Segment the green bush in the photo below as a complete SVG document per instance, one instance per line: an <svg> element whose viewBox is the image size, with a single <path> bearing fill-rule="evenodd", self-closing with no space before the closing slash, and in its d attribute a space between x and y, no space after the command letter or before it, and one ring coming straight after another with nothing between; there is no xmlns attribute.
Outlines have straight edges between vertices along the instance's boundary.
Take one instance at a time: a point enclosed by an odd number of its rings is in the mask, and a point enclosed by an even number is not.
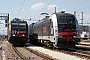
<svg viewBox="0 0 90 60"><path fill-rule="evenodd" d="M88 37L85 33L84 37Z"/></svg>

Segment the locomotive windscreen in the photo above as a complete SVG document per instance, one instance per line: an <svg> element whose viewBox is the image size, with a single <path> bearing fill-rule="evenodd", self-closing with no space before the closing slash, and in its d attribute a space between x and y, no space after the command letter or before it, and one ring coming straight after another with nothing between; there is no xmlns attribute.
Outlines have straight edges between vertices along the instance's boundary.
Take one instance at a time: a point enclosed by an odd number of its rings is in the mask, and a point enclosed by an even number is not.
<svg viewBox="0 0 90 60"><path fill-rule="evenodd" d="M71 31L75 32L76 30L76 24L75 17L73 16L57 16L58 28L58 32L67 31Z"/></svg>
<svg viewBox="0 0 90 60"><path fill-rule="evenodd" d="M11 27L12 31L11 29L12 34L15 34L26 33L27 27L26 26L26 22L13 22L11 23Z"/></svg>
<svg viewBox="0 0 90 60"><path fill-rule="evenodd" d="M12 28L25 28L26 27L26 23L14 23L16 22L12 23Z"/></svg>
<svg viewBox="0 0 90 60"><path fill-rule="evenodd" d="M24 23L19 23L19 28L25 28L26 26L26 24Z"/></svg>
<svg viewBox="0 0 90 60"><path fill-rule="evenodd" d="M11 23L12 28L18 28L18 23Z"/></svg>

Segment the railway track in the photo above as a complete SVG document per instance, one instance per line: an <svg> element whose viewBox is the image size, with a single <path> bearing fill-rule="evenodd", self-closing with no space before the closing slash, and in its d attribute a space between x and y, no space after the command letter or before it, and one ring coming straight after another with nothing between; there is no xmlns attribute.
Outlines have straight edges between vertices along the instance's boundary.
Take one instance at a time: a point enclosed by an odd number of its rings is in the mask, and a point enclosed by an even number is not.
<svg viewBox="0 0 90 60"><path fill-rule="evenodd" d="M76 45L77 48L81 48L88 49L90 50L90 39L86 39L88 40L80 40L79 45Z"/></svg>
<svg viewBox="0 0 90 60"><path fill-rule="evenodd" d="M85 52L87 51L76 50L75 52L71 51L60 50L58 51L63 53L72 55L83 59L88 59L86 60L90 59L90 51Z"/></svg>
<svg viewBox="0 0 90 60"><path fill-rule="evenodd" d="M13 46L12 46L14 50L23 60L27 60L27 58L18 51L17 48L16 48Z"/></svg>
<svg viewBox="0 0 90 60"><path fill-rule="evenodd" d="M34 49L24 47L24 48L33 53L45 59L46 60L59 60L48 55L35 50L32 50Z"/></svg>
<svg viewBox="0 0 90 60"><path fill-rule="evenodd" d="M70 48L72 49L56 49L54 50L50 48L48 48L44 46L44 48L46 48L50 50L57 51L55 52L60 52L66 54L72 55L83 59L89 60L90 58L90 51L82 48L83 49L76 49L78 48L74 49Z"/></svg>
<svg viewBox="0 0 90 60"><path fill-rule="evenodd" d="M72 53L76 53L74 54L78 56L79 54L79 57L87 59L90 59L90 51L87 52L85 51L78 50L75 52Z"/></svg>
<svg viewBox="0 0 90 60"><path fill-rule="evenodd" d="M40 52L40 51L31 48L28 48L28 47L13 47L19 51L18 55L21 56L22 59L24 60L30 60L30 59L34 59L34 60L36 59L36 60L38 59L38 60L44 60L45 59L45 60L58 60L58 59L52 56L51 55L45 54L43 52ZM80 49L69 49L67 50L66 49L64 50L64 49L55 49L54 51L53 49L44 47L45 49L52 50L53 51L57 52L57 53L64 53L64 54L68 54L72 56L80 57L79 58L86 59L86 60L89 60L90 59L90 51L86 51L84 49L83 50L82 49L80 50ZM37 57L35 57L35 55L38 56L38 58ZM28 51L27 53L26 51ZM30 56L29 54L31 54ZM21 51L23 51L21 52ZM22 53L22 52L24 52ZM33 46L34 47L34 46ZM34 55L33 55L34 54Z"/></svg>
<svg viewBox="0 0 90 60"><path fill-rule="evenodd" d="M39 60L58 60L56 59L55 59L45 54L35 50L25 47L13 47L13 48L18 55L23 59L21 60L32 60L30 59Z"/></svg>

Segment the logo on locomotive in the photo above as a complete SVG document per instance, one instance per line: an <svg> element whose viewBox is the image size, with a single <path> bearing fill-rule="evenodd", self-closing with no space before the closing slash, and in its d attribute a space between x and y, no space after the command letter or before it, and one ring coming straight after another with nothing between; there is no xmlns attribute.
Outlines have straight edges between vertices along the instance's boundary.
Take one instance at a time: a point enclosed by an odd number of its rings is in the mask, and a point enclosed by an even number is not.
<svg viewBox="0 0 90 60"><path fill-rule="evenodd" d="M13 29L11 33L14 34L19 34L20 32L21 31L14 30Z"/></svg>

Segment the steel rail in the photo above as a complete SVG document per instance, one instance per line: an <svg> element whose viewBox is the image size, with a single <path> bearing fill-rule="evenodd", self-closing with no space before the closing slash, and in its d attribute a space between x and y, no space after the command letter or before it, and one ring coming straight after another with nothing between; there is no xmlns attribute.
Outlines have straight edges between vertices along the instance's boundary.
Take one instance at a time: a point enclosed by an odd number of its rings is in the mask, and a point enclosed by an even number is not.
<svg viewBox="0 0 90 60"><path fill-rule="evenodd" d="M12 47L17 54L24 60L27 60L27 58L20 53L17 49L17 47L16 49L13 45Z"/></svg>
<svg viewBox="0 0 90 60"><path fill-rule="evenodd" d="M45 59L46 60L59 60L48 55L38 51L34 50L30 48L24 47L25 49L41 57Z"/></svg>

